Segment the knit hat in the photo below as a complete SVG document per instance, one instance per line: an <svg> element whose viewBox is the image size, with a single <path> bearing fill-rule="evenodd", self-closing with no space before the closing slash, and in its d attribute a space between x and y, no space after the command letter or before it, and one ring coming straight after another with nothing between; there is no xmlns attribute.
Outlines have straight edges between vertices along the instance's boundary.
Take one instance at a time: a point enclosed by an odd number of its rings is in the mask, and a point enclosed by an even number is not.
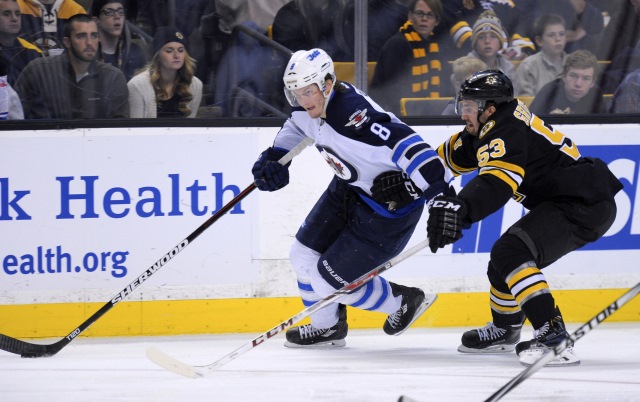
<svg viewBox="0 0 640 402"><path fill-rule="evenodd" d="M154 54L159 51L162 47L168 43L172 42L176 42L180 43L186 47L186 39L183 33L178 30L175 26L164 26L156 29L156 31L152 43L152 50Z"/></svg>
<svg viewBox="0 0 640 402"><path fill-rule="evenodd" d="M99 15L102 9L106 4L113 3L120 3L125 10L127 7L126 0L93 0L92 5L91 3L90 15L94 17L99 17Z"/></svg>
<svg viewBox="0 0 640 402"><path fill-rule="evenodd" d="M474 48L479 34L488 32L492 33L498 37L502 43L503 47L507 41L507 37L500 20L493 11L487 10L480 14L480 15L473 27L472 36L472 48Z"/></svg>

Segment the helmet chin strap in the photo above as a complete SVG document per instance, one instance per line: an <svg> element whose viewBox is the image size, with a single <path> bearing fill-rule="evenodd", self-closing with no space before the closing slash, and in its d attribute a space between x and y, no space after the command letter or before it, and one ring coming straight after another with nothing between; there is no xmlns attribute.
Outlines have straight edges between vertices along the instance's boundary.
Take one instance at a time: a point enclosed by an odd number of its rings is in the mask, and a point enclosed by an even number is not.
<svg viewBox="0 0 640 402"><path fill-rule="evenodd" d="M326 90L325 88L325 93L323 93L325 101L324 103L323 112L321 116L321 118L326 118L326 111L331 97L333 96L335 89L334 81L332 79L331 84L331 88L328 94L326 94Z"/></svg>
<svg viewBox="0 0 640 402"><path fill-rule="evenodd" d="M488 117L484 123L482 123L480 119L480 118L484 113L487 109L489 107L493 106L495 107L493 103L490 105L487 104L488 101L483 101L482 100L483 104L481 107L479 102L478 104L478 112L477 116L478 126L478 134L479 134L486 123L489 119Z"/></svg>
<svg viewBox="0 0 640 402"><path fill-rule="evenodd" d="M486 107L486 102L483 101L482 107L479 101L476 101L477 104L478 102L478 111L477 115L478 127L478 133L476 134L479 134L483 127L485 123L480 122L480 118L484 112Z"/></svg>
<svg viewBox="0 0 640 402"><path fill-rule="evenodd" d="M480 117L482 114L483 113L479 113L477 119L478 123L478 127L477 131L476 136L479 136L480 133L485 124L480 121Z"/></svg>

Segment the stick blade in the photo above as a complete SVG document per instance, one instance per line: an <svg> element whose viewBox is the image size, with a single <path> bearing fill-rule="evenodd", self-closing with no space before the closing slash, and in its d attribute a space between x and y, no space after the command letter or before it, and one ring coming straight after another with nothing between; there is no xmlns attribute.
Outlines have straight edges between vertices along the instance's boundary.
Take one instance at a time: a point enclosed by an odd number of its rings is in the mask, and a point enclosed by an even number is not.
<svg viewBox="0 0 640 402"><path fill-rule="evenodd" d="M203 377L203 374L194 366L182 362L168 355L156 348L151 347L146 350L146 357L159 366L167 370L186 377L195 379Z"/></svg>
<svg viewBox="0 0 640 402"><path fill-rule="evenodd" d="M404 395L402 395L398 398L398 402L418 402L418 401L414 399Z"/></svg>
<svg viewBox="0 0 640 402"><path fill-rule="evenodd" d="M49 345L34 344L16 339L0 333L0 349L11 353L20 355L25 358L29 358L50 357L57 353L60 349L57 344Z"/></svg>

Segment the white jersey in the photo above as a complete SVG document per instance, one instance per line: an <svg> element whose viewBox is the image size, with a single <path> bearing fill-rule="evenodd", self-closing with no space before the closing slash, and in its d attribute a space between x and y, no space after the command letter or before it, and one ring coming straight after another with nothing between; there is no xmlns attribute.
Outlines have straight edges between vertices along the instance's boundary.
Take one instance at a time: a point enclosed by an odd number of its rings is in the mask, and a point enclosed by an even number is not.
<svg viewBox="0 0 640 402"><path fill-rule="evenodd" d="M402 122L392 113L385 111L368 96L349 84L342 82L338 82L327 106L325 119L310 117L306 110L300 107L294 108L290 118L283 126L276 137L274 147L290 150L306 136L314 139L314 144L338 178L347 182L370 203L371 188L376 177L384 172L401 170L407 173L414 183L424 192L435 183L450 182L454 176L444 165L433 148L408 126Z"/></svg>

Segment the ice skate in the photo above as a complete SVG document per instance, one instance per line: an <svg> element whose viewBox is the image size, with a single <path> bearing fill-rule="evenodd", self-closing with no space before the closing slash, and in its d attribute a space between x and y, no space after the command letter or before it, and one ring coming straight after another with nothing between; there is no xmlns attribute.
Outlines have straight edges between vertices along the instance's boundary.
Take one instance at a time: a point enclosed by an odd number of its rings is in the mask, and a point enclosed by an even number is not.
<svg viewBox="0 0 640 402"><path fill-rule="evenodd" d="M520 333L523 325L508 325L504 327L496 327L493 322L489 322L485 327L475 329L464 332L462 339L462 344L458 347L458 351L462 353L509 353L513 351L520 338Z"/></svg>
<svg viewBox="0 0 640 402"><path fill-rule="evenodd" d="M539 358L559 344L569 336L559 310L556 306L556 316L546 323L540 328L534 331L534 339L519 343L516 347L516 352L521 363L526 366L529 366L536 362ZM569 347L544 366L572 366L580 364L580 358L573 352L573 348Z"/></svg>
<svg viewBox="0 0 640 402"><path fill-rule="evenodd" d="M436 294L425 295L421 289L394 284L390 284L394 296L402 295L401 307L394 313L389 315L383 326L384 332L389 335L400 335L433 304L437 297Z"/></svg>
<svg viewBox="0 0 640 402"><path fill-rule="evenodd" d="M291 328L286 333L286 341L284 345L291 348L318 347L344 347L346 343L345 339L348 332L348 325L346 319L346 306L340 303L338 312L339 316L338 322L330 328L323 329L315 328L312 324L308 324Z"/></svg>

